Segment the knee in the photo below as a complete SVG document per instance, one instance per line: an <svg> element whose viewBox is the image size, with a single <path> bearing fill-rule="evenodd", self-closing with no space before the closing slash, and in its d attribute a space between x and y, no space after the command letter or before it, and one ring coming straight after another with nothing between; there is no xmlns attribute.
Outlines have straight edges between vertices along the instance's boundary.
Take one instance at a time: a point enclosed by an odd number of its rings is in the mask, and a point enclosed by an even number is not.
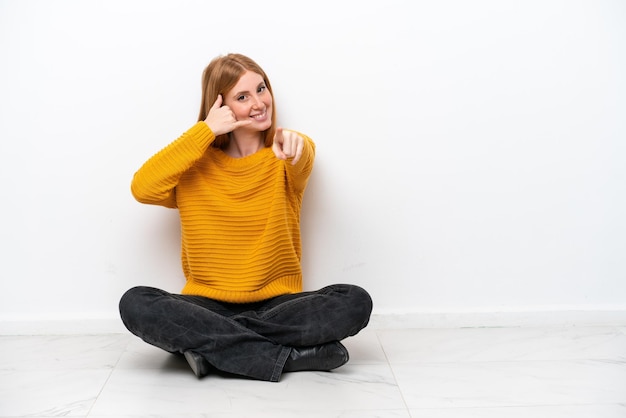
<svg viewBox="0 0 626 418"><path fill-rule="evenodd" d="M361 287L354 285L352 285L349 293L351 297L351 302L358 311L363 319L365 326L369 321L373 307L373 303L372 299L370 295L366 290Z"/></svg>
<svg viewBox="0 0 626 418"><path fill-rule="evenodd" d="M128 320L134 316L132 312L134 307L136 306L137 292L138 294L139 287L134 287L125 292L122 296L119 302L119 308L120 316L123 322L128 329Z"/></svg>
<svg viewBox="0 0 626 418"><path fill-rule="evenodd" d="M350 284L339 284L330 286L334 288L333 290L342 294L345 299L345 306L350 307L352 317L354 318L356 323L359 323L361 327L365 327L369 321L373 307L373 302L371 296L366 290L359 286Z"/></svg>
<svg viewBox="0 0 626 418"><path fill-rule="evenodd" d="M119 302L119 309L121 313L127 312L129 310L135 305L139 295L141 291L141 287L133 287L125 292L122 296Z"/></svg>
<svg viewBox="0 0 626 418"><path fill-rule="evenodd" d="M156 289L149 288L149 287L138 286L130 289L123 294L119 302L119 310L122 321L129 330L133 328L132 325L137 318L145 308L147 299L153 294Z"/></svg>

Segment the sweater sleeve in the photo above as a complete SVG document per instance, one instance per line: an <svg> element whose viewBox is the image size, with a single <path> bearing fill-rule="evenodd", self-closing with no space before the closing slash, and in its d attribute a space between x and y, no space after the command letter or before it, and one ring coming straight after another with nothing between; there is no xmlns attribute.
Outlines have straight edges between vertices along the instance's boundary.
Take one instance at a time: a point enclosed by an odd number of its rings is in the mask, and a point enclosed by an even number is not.
<svg viewBox="0 0 626 418"><path fill-rule="evenodd" d="M182 175L193 166L196 161L200 159L206 150L215 139L215 135L205 123L202 121L197 123L178 138L152 157L135 173L131 183L131 192L135 199L142 203L159 205L171 208L177 208L175 192L176 187Z"/></svg>
<svg viewBox="0 0 626 418"><path fill-rule="evenodd" d="M294 166L289 160L285 163L287 175L290 184L295 192L302 193L306 187L309 178L312 171L315 157L315 144L312 139L298 131L298 134L304 138L304 145L302 155L299 161Z"/></svg>

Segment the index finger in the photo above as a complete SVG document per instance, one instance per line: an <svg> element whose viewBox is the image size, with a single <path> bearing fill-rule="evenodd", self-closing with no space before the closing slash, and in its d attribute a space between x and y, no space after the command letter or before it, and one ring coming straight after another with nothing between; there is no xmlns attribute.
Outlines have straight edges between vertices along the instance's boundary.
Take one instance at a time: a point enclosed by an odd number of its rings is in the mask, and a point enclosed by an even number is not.
<svg viewBox="0 0 626 418"><path fill-rule="evenodd" d="M299 140L297 144L297 146L294 158L292 160L292 165L295 165L300 159L302 155L304 146L304 142L302 139L302 141Z"/></svg>
<svg viewBox="0 0 626 418"><path fill-rule="evenodd" d="M277 127L276 130L274 138L275 142L278 138L280 140L277 142L282 144L284 141L283 132L283 128L281 127Z"/></svg>

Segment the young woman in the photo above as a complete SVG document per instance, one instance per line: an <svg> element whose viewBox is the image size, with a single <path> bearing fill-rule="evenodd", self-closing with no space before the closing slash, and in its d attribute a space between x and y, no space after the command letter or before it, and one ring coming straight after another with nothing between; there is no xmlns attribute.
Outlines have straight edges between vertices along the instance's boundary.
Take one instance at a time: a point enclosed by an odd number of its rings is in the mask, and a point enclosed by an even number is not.
<svg viewBox="0 0 626 418"><path fill-rule="evenodd" d="M304 192L313 166L315 146L311 139L300 133L276 127L276 114L272 89L267 75L253 60L239 53L214 58L204 71L202 81L202 101L198 122L177 139L147 161L135 174L130 188L138 202L179 209L182 235L182 265L187 282L180 295L145 286L131 288L120 300L121 318L128 329L145 341L170 352L183 354L197 377L205 376L212 369L266 381L279 381L283 372L306 370L331 370L346 363L350 355L339 340L356 334L368 324L373 304L368 293L356 285L338 284L309 292L302 292L300 212Z"/></svg>

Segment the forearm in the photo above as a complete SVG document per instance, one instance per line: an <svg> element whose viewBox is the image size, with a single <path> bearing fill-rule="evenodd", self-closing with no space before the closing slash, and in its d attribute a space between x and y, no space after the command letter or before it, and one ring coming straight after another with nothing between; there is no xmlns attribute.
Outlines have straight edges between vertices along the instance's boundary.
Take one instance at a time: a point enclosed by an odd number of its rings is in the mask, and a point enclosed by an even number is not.
<svg viewBox="0 0 626 418"><path fill-rule="evenodd" d="M142 203L160 205L172 208L176 207L175 190L181 176L194 165L197 160L201 158L208 147L215 140L215 135L204 122L198 122L176 140L149 159L135 174L131 183L131 191L136 200Z"/></svg>

